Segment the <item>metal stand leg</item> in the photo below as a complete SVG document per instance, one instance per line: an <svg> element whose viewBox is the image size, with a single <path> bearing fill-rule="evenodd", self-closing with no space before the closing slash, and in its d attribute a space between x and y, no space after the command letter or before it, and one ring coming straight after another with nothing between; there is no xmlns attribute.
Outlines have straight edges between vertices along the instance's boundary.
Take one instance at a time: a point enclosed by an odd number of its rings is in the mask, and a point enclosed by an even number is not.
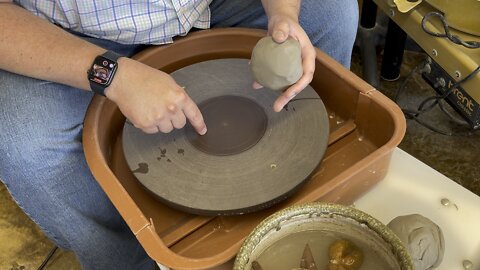
<svg viewBox="0 0 480 270"><path fill-rule="evenodd" d="M377 88L379 85L379 80L377 74L377 64L376 49L375 36L373 30L376 24L376 19L377 7L375 3L371 0L364 0L362 6L362 13L359 27L358 32L360 43L360 51L362 63L363 70L363 79L373 86Z"/></svg>
<svg viewBox="0 0 480 270"><path fill-rule="evenodd" d="M376 19L377 7L375 3L371 0L364 0L362 6L362 14L360 22L360 24L363 28L370 29L374 28L376 24Z"/></svg>
<svg viewBox="0 0 480 270"><path fill-rule="evenodd" d="M388 25L383 57L381 69L381 75L382 79L389 81L393 81L397 80L400 76L400 68L402 63L406 40L407 36L405 32L390 18Z"/></svg>

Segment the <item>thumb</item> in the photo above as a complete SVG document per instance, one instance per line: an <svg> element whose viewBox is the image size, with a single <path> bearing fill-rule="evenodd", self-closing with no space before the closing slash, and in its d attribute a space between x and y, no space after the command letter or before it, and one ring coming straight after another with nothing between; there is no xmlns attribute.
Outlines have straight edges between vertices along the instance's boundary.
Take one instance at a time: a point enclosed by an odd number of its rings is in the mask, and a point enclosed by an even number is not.
<svg viewBox="0 0 480 270"><path fill-rule="evenodd" d="M287 22L283 21L276 23L273 28L272 35L273 40L278 43L282 43L286 41L289 35L289 26Z"/></svg>

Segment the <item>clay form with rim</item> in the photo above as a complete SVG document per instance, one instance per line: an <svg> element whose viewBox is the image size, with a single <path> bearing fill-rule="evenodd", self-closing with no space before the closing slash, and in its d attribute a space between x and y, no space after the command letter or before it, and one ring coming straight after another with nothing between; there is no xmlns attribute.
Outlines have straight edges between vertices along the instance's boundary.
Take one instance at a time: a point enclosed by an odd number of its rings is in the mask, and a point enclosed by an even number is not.
<svg viewBox="0 0 480 270"><path fill-rule="evenodd" d="M433 269L439 266L443 259L445 246L443 234L439 226L437 225L429 219L419 214L411 214L413 215L400 216L396 217L387 225L401 240L405 245L412 259L416 270L422 270Z"/></svg>
<svg viewBox="0 0 480 270"><path fill-rule="evenodd" d="M298 41L292 38L288 38L284 43L276 43L271 36L268 36L263 38L257 43L252 52L251 63L251 68L254 79L260 84L273 90L284 90L289 86L293 84L299 80L303 73L301 54L301 47Z"/></svg>

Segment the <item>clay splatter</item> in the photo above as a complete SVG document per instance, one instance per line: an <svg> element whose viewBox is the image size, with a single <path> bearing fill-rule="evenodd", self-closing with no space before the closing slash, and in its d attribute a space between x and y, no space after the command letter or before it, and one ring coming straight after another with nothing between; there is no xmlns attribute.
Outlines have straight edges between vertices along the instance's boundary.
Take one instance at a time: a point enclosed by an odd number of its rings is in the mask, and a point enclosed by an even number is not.
<svg viewBox="0 0 480 270"><path fill-rule="evenodd" d="M167 149L166 149L159 147L161 155L159 156L162 157L166 157ZM156 158L159 160L161 159Z"/></svg>
<svg viewBox="0 0 480 270"><path fill-rule="evenodd" d="M131 172L136 173L138 173L147 174L149 170L148 168L148 164L146 163L139 163L138 165L139 167L133 171Z"/></svg>
<svg viewBox="0 0 480 270"><path fill-rule="evenodd" d="M177 153L183 155L184 155L184 149L178 149Z"/></svg>

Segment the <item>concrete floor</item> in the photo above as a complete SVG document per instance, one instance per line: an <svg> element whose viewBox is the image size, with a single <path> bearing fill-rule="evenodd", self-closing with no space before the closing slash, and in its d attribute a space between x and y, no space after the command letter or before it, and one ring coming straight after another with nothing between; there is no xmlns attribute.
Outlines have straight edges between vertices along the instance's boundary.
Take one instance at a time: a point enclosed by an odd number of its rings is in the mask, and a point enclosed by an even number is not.
<svg viewBox="0 0 480 270"><path fill-rule="evenodd" d="M35 223L30 220L22 211L13 200L3 184L0 184L0 270L24 270L37 269L42 263L45 257L54 246L45 236ZM53 270L80 270L81 268L73 253L58 249L52 258L46 269Z"/></svg>
<svg viewBox="0 0 480 270"><path fill-rule="evenodd" d="M406 136L399 147L478 195L480 195L480 167L475 161L480 161L480 131L470 137L449 137L435 133L410 120L408 124ZM13 201L4 186L0 184L0 270L20 270L37 269L53 246L34 223L29 219ZM418 74L411 77L399 102L402 107L406 106L412 108L416 107L420 100L435 93ZM422 53L407 52L405 57L400 80L396 82L388 82L382 81L379 90L391 98L395 90L403 80L406 74L425 57ZM81 269L73 253L59 250L52 259L46 269L70 269L74 270ZM457 126L446 118L440 110L434 110L425 116L425 120L444 130L460 130ZM361 62L357 52L354 52L352 70L357 74L361 75Z"/></svg>

